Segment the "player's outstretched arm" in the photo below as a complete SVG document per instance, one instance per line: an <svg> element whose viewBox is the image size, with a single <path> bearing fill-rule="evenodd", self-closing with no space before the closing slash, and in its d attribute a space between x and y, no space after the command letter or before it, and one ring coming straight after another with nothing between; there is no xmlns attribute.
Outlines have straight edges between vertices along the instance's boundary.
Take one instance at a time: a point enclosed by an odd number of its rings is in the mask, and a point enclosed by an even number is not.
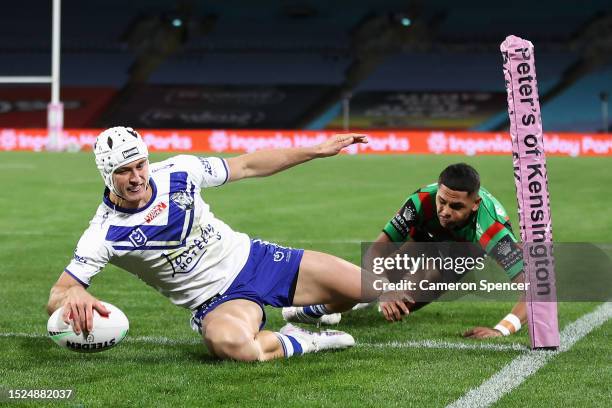
<svg viewBox="0 0 612 408"><path fill-rule="evenodd" d="M380 311L386 320L390 322L401 321L406 314L407 316L410 312L408 304L415 304L414 300L406 293L402 294L397 294L393 295L394 300L379 300L379 307ZM372 258L381 257L386 257L393 258L394 254L399 253L406 253L405 246L410 244L408 242L392 253L388 252L395 248L394 246L386 245L392 242L388 235L382 231L373 244L368 249L365 256L365 265L372 265ZM402 299L398 300L401 295Z"/></svg>
<svg viewBox="0 0 612 408"><path fill-rule="evenodd" d="M229 181L236 181L244 178L268 176L302 163L317 158L327 157L336 155L344 148L357 143L367 143L367 136L359 134L339 134L318 145L310 147L298 148L291 148L259 151L238 156L227 159L230 176Z"/></svg>
<svg viewBox="0 0 612 408"><path fill-rule="evenodd" d="M524 299L524 295L521 295L518 301L514 306L509 314L501 320L494 328L486 327L476 327L465 332L462 336L469 338L480 339L494 337L511 335L518 331L527 321L527 308ZM512 281L516 283L524 283L524 273L520 272Z"/></svg>
<svg viewBox="0 0 612 408"><path fill-rule="evenodd" d="M49 315L59 308L64 307L62 319L67 323L72 321L74 330L78 335L82 330L93 331L93 309L95 309L102 315L107 315L110 313L101 302L86 291L80 283L67 273L63 272L57 282L51 289L47 309Z"/></svg>

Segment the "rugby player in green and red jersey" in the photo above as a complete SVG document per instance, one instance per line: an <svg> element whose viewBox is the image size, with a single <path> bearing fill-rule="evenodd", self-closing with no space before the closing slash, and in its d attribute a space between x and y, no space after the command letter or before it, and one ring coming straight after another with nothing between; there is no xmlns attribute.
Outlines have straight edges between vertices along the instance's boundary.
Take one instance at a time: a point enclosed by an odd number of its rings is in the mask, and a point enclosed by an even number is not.
<svg viewBox="0 0 612 408"><path fill-rule="evenodd" d="M374 248L384 243L457 242L473 243L474 254L485 253L496 260L505 271L509 279L516 283L524 282L522 252L513 233L506 211L498 200L490 193L480 186L480 177L474 168L464 163L447 166L440 175L437 183L427 185L409 196L401 208L385 226L375 242ZM485 338L511 334L517 331L527 320L525 303L519 300L510 313L493 328L485 327L476 327L465 332L464 336L474 338ZM388 301L380 300L380 310L388 321L400 321L402 316L425 305L430 301L407 302L398 300ZM286 320L307 322L308 317L316 319L317 306L300 308L288 308L282 312ZM459 281L464 275L452 270L428 271L428 281ZM414 292L409 295L415 299L424 299L424 294ZM436 292L433 296L440 296L444 292ZM423 245L419 247L433 248Z"/></svg>

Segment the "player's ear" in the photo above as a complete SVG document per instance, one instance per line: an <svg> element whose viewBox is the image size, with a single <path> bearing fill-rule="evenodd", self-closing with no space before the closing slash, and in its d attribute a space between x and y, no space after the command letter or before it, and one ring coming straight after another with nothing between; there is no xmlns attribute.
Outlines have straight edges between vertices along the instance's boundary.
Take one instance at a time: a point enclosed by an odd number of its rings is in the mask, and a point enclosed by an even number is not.
<svg viewBox="0 0 612 408"><path fill-rule="evenodd" d="M482 200L480 196L478 194L477 196L472 207L472 211L474 212L477 211L479 207Z"/></svg>

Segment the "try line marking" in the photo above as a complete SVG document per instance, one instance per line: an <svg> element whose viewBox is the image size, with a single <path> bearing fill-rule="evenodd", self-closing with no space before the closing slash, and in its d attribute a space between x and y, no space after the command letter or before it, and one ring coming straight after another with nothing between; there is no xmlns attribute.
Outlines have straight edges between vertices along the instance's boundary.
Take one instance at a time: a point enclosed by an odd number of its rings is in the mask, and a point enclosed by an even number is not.
<svg viewBox="0 0 612 408"><path fill-rule="evenodd" d="M526 346L518 343L502 344L483 343L451 342L435 340L422 340L420 341L402 341L404 342L393 341L381 343L356 343L355 348L378 349L387 349L416 348L439 349L470 350L499 351L505 352L510 351L524 352L528 350ZM165 337L145 336L129 336L123 341L127 343L143 343L157 345L195 345L203 343L198 338L188 339L174 339ZM44 334L34 333L0 333L0 338L44 338L49 336Z"/></svg>
<svg viewBox="0 0 612 408"><path fill-rule="evenodd" d="M554 356L567 351L578 341L603 324L612 317L612 302L605 302L592 311L566 326L560 333L560 348L555 351L529 351L520 355L479 386L470 390L459 399L447 406L447 408L480 407L489 407L521 384L531 375L547 364Z"/></svg>
<svg viewBox="0 0 612 408"><path fill-rule="evenodd" d="M436 340L401 341L392 341L380 343L357 343L355 348L374 349L391 349L414 348L460 350L476 350L502 352L514 351L522 353L499 372L477 388L471 390L465 395L450 406L455 407L483 407L491 405L507 392L521 384L525 379L547 363L549 359L558 354L567 351L579 340L612 317L612 302L606 302L598 307L592 312L567 325L561 333L561 346L558 351L548 352L536 351L532 353L526 345L515 343L504 344L469 342L452 342ZM157 345L195 345L203 343L199 338L187 339L175 339L166 337L146 336L128 336L124 341L128 343L143 343ZM47 338L47 334L39 333L29 333L9 332L0 334L0 338Z"/></svg>

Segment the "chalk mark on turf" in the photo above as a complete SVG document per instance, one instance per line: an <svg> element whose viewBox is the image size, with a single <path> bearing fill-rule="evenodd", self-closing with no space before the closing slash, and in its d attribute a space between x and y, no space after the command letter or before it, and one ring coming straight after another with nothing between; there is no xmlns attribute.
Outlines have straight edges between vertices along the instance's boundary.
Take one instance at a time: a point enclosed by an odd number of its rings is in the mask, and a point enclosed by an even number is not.
<svg viewBox="0 0 612 408"><path fill-rule="evenodd" d="M505 351L515 351L524 352L529 350L527 346L517 343L503 344L481 343L451 342L435 340L422 340L420 341L406 341L402 342L394 341L382 343L357 343L354 347L363 348L416 348L439 349L470 350Z"/></svg>
<svg viewBox="0 0 612 408"><path fill-rule="evenodd" d="M535 373L549 362L554 356L567 351L578 341L603 324L612 317L612 302L606 302L599 306L593 311L566 325L560 334L560 348L555 351L529 351L518 356L479 386L470 390L460 398L447 406L447 408L480 407L489 407L524 382L527 378Z"/></svg>
<svg viewBox="0 0 612 408"><path fill-rule="evenodd" d="M500 371L477 388L471 390L458 400L448 406L453 408L464 407L488 407L508 392L520 385L525 379L547 363L554 356L568 350L578 341L603 324L612 317L612 302L605 302L594 310L566 326L561 333L561 347L556 351L530 351L525 345L514 343L506 344L451 342L436 340L405 341L403 342L393 341L381 343L357 343L355 347L361 349L392 349L409 348L492 351L499 352L516 351L521 353ZM187 339L176 339L164 337L148 336L132 336L125 339L125 343L144 343L158 345L197 345L202 343L199 338ZM47 334L37 333L29 333L9 332L0 334L0 338L47 338Z"/></svg>

